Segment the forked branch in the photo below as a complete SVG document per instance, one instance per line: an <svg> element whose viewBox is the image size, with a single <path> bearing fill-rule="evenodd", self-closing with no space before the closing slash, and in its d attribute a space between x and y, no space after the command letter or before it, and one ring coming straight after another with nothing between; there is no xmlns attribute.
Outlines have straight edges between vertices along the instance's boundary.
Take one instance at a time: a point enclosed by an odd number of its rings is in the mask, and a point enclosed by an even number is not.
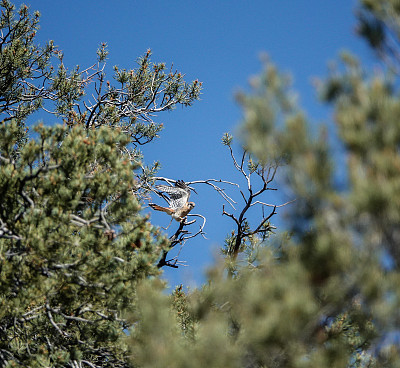
<svg viewBox="0 0 400 368"><path fill-rule="evenodd" d="M223 144L228 147L234 167L244 177L247 187L247 191L239 190L243 200L244 204L241 210L238 214L230 213L225 210L225 205L222 209L222 215L230 218L234 221L236 230L232 234L225 253L235 261L239 253L245 249L246 243L253 235L260 234L264 238L276 228L268 222L277 213L276 209L287 205L294 201L290 201L279 205L266 203L260 199L265 192L277 189L270 186L276 175L279 164L277 161L269 164L264 164L256 160L244 149L239 164L234 154L231 146L232 136L226 134L223 138ZM261 218L252 229L247 218L249 209L256 206L261 208ZM253 176L259 177L257 181L258 185L254 184ZM272 208L267 214L264 213L265 208Z"/></svg>

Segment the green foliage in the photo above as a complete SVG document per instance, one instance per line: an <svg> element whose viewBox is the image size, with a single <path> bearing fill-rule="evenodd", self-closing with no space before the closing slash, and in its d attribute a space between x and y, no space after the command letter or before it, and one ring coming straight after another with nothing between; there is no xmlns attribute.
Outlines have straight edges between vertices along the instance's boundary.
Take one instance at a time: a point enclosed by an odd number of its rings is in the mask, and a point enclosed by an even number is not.
<svg viewBox="0 0 400 368"><path fill-rule="evenodd" d="M165 74L163 64L151 64L149 51L139 62L139 68L116 73L116 86L105 80L106 45L102 43L97 53L97 63L83 70L78 66L69 70L63 63L63 54L50 43L42 49L35 44L35 35L38 28L39 12L32 15L24 4L18 11L9 1L3 0L1 4L0 29L0 320L0 367L130 367L128 346L126 340L129 323L125 317L136 309L136 289L141 280L159 275L157 263L162 253L169 245L167 239L140 214L142 196L151 189L152 179L159 165L145 166L141 163L142 156L136 146L147 143L157 137L163 125L151 120L156 113L172 109L178 104L188 106L199 97L201 82L186 83L179 72ZM40 124L32 125L33 134L29 134L25 124L27 117L41 107L63 120L51 127ZM94 92L97 97L90 102L85 97Z"/></svg>
<svg viewBox="0 0 400 368"><path fill-rule="evenodd" d="M244 112L244 123L242 129L242 134L246 143L246 148L249 148L258 158L263 163L270 162L281 158L282 154L282 149L280 140L274 140L280 136L277 134L286 115L294 114L295 104L295 96L289 91L290 83L290 78L277 70L276 66L266 60L264 73L259 77L253 77L251 80L251 85L255 94L248 96L242 92L237 95L237 99Z"/></svg>
<svg viewBox="0 0 400 368"><path fill-rule="evenodd" d="M232 142L233 138L233 136L228 133L224 133L224 136L223 134L222 141L221 139L223 145L230 146Z"/></svg>
<svg viewBox="0 0 400 368"><path fill-rule="evenodd" d="M398 18L400 14L400 6L398 0L361 0L357 12L358 24L357 31L362 36L381 59L392 69L398 72L399 64L399 43L400 27L398 22Z"/></svg>
<svg viewBox="0 0 400 368"><path fill-rule="evenodd" d="M372 249L382 247L389 251L394 262L399 266L400 257L396 237L399 232L399 212L400 198L398 193L399 183L398 169L400 162L398 151L400 139L400 134L397 121L400 111L400 103L394 80L378 74L374 75L370 78L364 78L360 67L357 62L350 65L347 61L343 78L348 80L348 87L337 96L329 98L328 101L335 103L336 122L340 136L349 153L349 179L354 189L349 198L353 209L352 220L366 236L365 240ZM328 90L331 82L331 77L327 82Z"/></svg>
<svg viewBox="0 0 400 368"><path fill-rule="evenodd" d="M0 243L1 254L0 323L3 332L0 339L3 360L19 362L20 366L29 366L39 359L45 359L52 366L62 366L74 354L79 354L81 360L98 361L108 360L107 366L123 366L127 352L123 342L125 335L123 331L128 326L121 313L133 308L135 287L138 280L158 273L155 264L164 245L156 230L145 219L138 215L139 205L129 189L135 185L130 162L121 158L117 146L123 147L128 141L125 136L103 128L88 133L80 126L68 130L57 125L53 128L37 127L38 139L29 141L22 149L18 160L13 160L11 154L14 143L12 131L17 131L16 123L1 125L0 148L2 164L0 168L0 191L2 199L0 216L2 236ZM62 351L63 362L58 357Z"/></svg>
<svg viewBox="0 0 400 368"><path fill-rule="evenodd" d="M16 117L19 121L41 106L43 94L27 81L35 79L47 79L51 74L51 69L49 63L54 47L52 42L50 42L42 48L35 45L34 40L37 31L39 27L39 13L35 12L33 16L30 14L27 6L22 6L18 12L15 11L15 6L7 0L2 0L1 5L0 28L2 31L1 39L0 66L0 113L6 112L10 115L8 119Z"/></svg>
<svg viewBox="0 0 400 368"><path fill-rule="evenodd" d="M238 350L229 343L230 338L225 334L229 323L218 313L213 313L208 316L206 324L197 325L193 320L187 320L186 312L188 307L185 294L174 292L172 303L175 307L175 311L171 308L171 297L161 294L162 284L147 283L138 289L138 307L139 313L134 316L139 325L132 330L133 361L141 367L202 367L206 366L215 367L231 366L238 356Z"/></svg>

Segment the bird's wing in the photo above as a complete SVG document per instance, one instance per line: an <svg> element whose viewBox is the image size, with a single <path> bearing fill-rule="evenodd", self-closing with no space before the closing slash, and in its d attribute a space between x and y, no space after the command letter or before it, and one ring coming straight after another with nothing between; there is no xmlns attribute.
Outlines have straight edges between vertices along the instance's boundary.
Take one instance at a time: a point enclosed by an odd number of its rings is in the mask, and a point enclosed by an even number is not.
<svg viewBox="0 0 400 368"><path fill-rule="evenodd" d="M190 191L189 189L187 190L177 186L174 187L165 185L158 185L157 184L156 189L167 194L168 195L170 200L168 201L171 208L173 209L180 208L185 205L188 201L189 195L190 195Z"/></svg>

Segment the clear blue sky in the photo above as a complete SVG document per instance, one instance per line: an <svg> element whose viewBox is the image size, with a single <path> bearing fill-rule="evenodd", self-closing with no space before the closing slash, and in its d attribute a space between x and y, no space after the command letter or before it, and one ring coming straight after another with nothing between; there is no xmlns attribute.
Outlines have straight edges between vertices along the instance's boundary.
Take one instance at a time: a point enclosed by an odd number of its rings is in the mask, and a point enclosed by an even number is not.
<svg viewBox="0 0 400 368"><path fill-rule="evenodd" d="M349 49L370 62L373 57L355 33L354 0L262 0L144 1L128 0L110 1L100 0L72 1L33 0L24 2L42 13L41 28L37 39L42 43L51 39L64 51L64 63L69 67L77 65L88 66L95 61L98 44L106 41L110 52L108 66L117 65L124 68L135 67L135 60L149 48L153 50L153 61L167 63L185 74L187 80L200 79L204 87L201 99L192 107L158 115L158 121L166 124L161 138L144 149L146 162L160 160L162 164L161 176L188 181L212 178L236 181L243 185L233 168L227 150L220 143L222 134L227 131L234 133L241 119L241 112L234 100L235 90L246 89L249 77L261 72L260 53L267 52L280 69L291 74L302 105L313 121L330 121L329 110L319 106L311 81L313 77L326 75L328 61L335 59L341 50ZM197 203L194 211L207 217L206 231L208 240L197 238L187 243L180 255L180 259L187 262L187 267L165 270L165 275L172 286L182 283L186 285L201 281L206 267L212 263L213 255L233 225L228 218L221 216L223 201L216 193L204 185L198 185L192 199ZM153 222L165 227L170 220L164 215L152 213ZM275 192L264 200L280 204ZM279 216L271 222L280 223ZM49 117L48 123L54 122L54 117ZM169 231L176 229L176 222Z"/></svg>

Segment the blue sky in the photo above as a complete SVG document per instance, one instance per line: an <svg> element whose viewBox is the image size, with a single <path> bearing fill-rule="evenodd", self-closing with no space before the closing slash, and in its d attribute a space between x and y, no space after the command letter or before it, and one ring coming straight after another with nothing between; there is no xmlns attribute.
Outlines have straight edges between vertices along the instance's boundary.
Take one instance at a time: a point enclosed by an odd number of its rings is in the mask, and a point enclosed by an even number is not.
<svg viewBox="0 0 400 368"><path fill-rule="evenodd" d="M97 47L102 41L108 44L109 51L108 70L114 65L124 68L135 67L135 60L149 48L153 51L152 61L165 62L185 74L187 80L199 79L203 84L202 98L191 107L159 115L157 120L165 125L161 138L143 149L146 162L161 161L161 176L189 181L213 178L234 181L241 185L245 184L235 172L226 148L220 144L222 135L225 131L236 132L241 119L241 112L234 98L235 92L248 87L248 79L261 71L260 54L265 51L281 70L292 75L301 106L305 109L313 122L329 121L331 111L319 104L311 82L313 77L325 77L328 62L337 58L340 50L349 49L371 63L372 55L355 33L354 0L263 0L143 1L129 0L109 1L101 0L72 1L32 0L24 2L42 14L40 31L37 38L40 43L53 39L64 53L64 62L69 68L76 65L89 66L95 61ZM165 270L165 275L172 287L177 284L189 285L201 282L206 268L212 264L214 255L233 225L228 218L221 216L223 200L213 191L204 185L198 185L192 199L197 204L194 212L207 216L206 240L200 237L188 242L181 251L180 260L186 261L187 267ZM169 219L163 214L152 213L153 222L162 226L168 225ZM271 192L264 200L278 205L281 201L276 192ZM239 192L230 192L237 200L240 209ZM271 222L282 224L278 214ZM53 123L55 118L50 116L47 123ZM168 231L175 230L176 222Z"/></svg>

